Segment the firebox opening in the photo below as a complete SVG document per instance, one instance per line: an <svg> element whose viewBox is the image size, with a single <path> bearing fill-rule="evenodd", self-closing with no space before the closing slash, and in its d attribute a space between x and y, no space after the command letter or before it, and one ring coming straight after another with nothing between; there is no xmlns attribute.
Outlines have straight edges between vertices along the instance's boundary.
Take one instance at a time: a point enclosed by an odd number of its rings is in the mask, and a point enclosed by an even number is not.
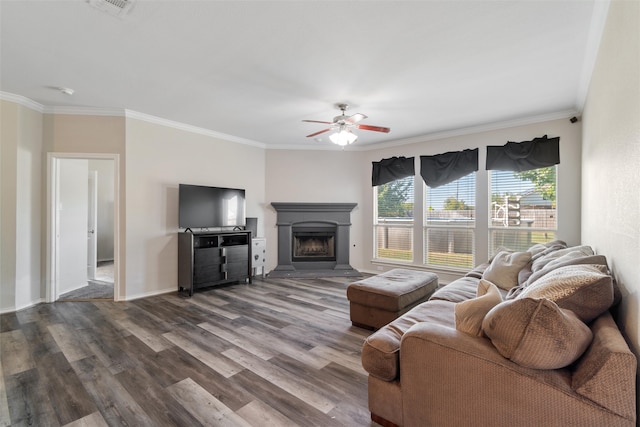
<svg viewBox="0 0 640 427"><path fill-rule="evenodd" d="M292 261L336 261L335 250L335 232L319 231L299 231L293 233L292 257Z"/></svg>

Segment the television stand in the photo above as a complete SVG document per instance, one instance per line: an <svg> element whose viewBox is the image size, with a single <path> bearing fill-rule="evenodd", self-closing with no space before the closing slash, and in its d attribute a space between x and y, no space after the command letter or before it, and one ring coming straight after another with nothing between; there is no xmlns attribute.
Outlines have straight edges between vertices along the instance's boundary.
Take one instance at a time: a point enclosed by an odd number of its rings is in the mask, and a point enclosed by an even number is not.
<svg viewBox="0 0 640 427"><path fill-rule="evenodd" d="M178 234L178 291L187 291L191 297L196 289L211 287L236 282L252 283L252 268L251 231L235 231L194 233L190 231L185 231Z"/></svg>

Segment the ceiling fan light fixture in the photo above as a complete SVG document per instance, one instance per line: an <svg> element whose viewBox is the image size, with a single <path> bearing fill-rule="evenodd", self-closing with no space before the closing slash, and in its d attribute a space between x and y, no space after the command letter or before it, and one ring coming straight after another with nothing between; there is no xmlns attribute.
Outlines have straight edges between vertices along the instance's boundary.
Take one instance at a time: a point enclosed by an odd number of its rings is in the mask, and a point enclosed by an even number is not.
<svg viewBox="0 0 640 427"><path fill-rule="evenodd" d="M338 132L333 133L329 137L332 142L337 145L342 146L350 145L358 139L357 135L347 129L343 129Z"/></svg>

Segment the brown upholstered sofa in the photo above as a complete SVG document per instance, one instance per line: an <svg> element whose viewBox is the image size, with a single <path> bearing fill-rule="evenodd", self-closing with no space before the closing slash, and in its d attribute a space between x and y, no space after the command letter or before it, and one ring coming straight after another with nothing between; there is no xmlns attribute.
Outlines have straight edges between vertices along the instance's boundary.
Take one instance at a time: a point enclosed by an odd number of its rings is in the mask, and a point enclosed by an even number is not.
<svg viewBox="0 0 640 427"><path fill-rule="evenodd" d="M464 277L438 289L431 298L369 336L362 347L362 364L369 374L368 384L369 406L373 419L384 425L421 426L636 426L636 392L635 387L637 362L616 325L609 310L620 297L603 256L597 255L588 246L568 247L562 242L556 241L543 245L535 245L525 252L500 251L490 262L479 265Z"/></svg>

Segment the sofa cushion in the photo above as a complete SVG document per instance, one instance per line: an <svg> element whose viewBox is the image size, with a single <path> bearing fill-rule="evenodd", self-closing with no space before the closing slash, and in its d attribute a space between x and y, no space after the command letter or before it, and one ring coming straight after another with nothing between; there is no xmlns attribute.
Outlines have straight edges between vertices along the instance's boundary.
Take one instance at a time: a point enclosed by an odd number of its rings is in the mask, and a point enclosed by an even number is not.
<svg viewBox="0 0 640 427"><path fill-rule="evenodd" d="M455 324L454 315L454 303L439 300L425 302L415 307L397 319L372 334L365 340L362 350L362 366L368 373L386 381L391 381L399 376L399 355L401 339L405 332L414 325L421 322L428 322L453 328Z"/></svg>
<svg viewBox="0 0 640 427"><path fill-rule="evenodd" d="M476 336L483 336L482 323L485 316L494 306L502 302L502 297L500 292L496 285L486 280L482 279L478 284L476 298L461 302L456 304L454 310L455 315L456 329L468 334Z"/></svg>
<svg viewBox="0 0 640 427"><path fill-rule="evenodd" d="M526 287L516 298L546 298L556 303L562 308L571 310L584 322L588 323L609 308L614 303L614 294L612 277L607 273L608 269L605 265L570 265L554 269Z"/></svg>
<svg viewBox="0 0 640 427"><path fill-rule="evenodd" d="M564 367L572 363L582 355L593 338L591 330L572 311L563 309L553 302L547 299L522 298L502 302L489 311L483 322L483 330L496 348L503 356L522 366L535 369L556 369Z"/></svg>
<svg viewBox="0 0 640 427"><path fill-rule="evenodd" d="M573 251L551 261L542 268L534 273L530 273L526 279L520 282L519 286L510 289L506 298L507 299L511 299L517 297L526 287L551 271L555 270L557 268L570 265L578 265L587 264L600 265L607 267L606 257L602 255L594 255L588 256L579 251ZM616 290L614 285L614 291Z"/></svg>
<svg viewBox="0 0 640 427"><path fill-rule="evenodd" d="M548 264L559 258L560 258L570 253L574 253L574 255L587 256L594 255L593 251L591 247L586 245L581 246L576 246L560 248L552 250L548 252L543 252L542 256L540 256L533 260L531 268L533 273L535 273L540 270L544 268Z"/></svg>
<svg viewBox="0 0 640 427"><path fill-rule="evenodd" d="M490 264L483 273L482 278L487 280L493 283L500 288L507 290L517 285L519 272L528 264L531 259L531 253L527 252L514 252L500 251L494 258Z"/></svg>
<svg viewBox="0 0 640 427"><path fill-rule="evenodd" d="M466 276L455 280L449 284L446 285L439 288L431 295L430 300L443 300L457 303L471 299L476 297L477 287L480 278L470 277Z"/></svg>

